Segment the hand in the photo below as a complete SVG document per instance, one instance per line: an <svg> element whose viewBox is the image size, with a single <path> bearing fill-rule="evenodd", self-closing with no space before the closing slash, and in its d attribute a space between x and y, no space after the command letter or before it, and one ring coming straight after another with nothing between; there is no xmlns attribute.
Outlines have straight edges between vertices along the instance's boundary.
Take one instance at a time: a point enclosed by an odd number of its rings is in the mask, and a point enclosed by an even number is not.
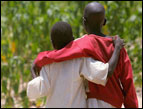
<svg viewBox="0 0 143 109"><path fill-rule="evenodd" d="M40 69L34 64L34 61L31 68L32 79L33 78L37 78L35 77L39 76Z"/></svg>
<svg viewBox="0 0 143 109"><path fill-rule="evenodd" d="M36 71L34 61L31 68L32 79L33 77L33 79L36 78Z"/></svg>
<svg viewBox="0 0 143 109"><path fill-rule="evenodd" d="M112 38L115 48L116 47L120 49L122 49L125 44L123 39L121 39L117 34L116 36Z"/></svg>

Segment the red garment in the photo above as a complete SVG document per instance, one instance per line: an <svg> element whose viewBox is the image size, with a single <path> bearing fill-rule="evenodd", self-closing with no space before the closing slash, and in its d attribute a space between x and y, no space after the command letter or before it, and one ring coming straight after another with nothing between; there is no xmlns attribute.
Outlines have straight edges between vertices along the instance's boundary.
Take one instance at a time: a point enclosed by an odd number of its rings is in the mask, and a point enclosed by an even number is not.
<svg viewBox="0 0 143 109"><path fill-rule="evenodd" d="M88 81L90 93L87 93L88 98L94 98L102 100L116 107L121 107L122 103L124 103L125 108L138 108L138 102L136 93L133 81L133 77L131 63L127 53L125 49L123 48L120 53L119 61L113 75L109 78L105 87L101 85L96 84ZM98 36L91 34L92 35L87 35L77 40L73 41L70 43L65 47L59 50L47 51L39 53L35 61L35 64L39 67L41 67L47 64L49 64L53 62L59 62L71 59L82 57L91 57L95 59L96 60L103 61L101 62L107 63L111 57L114 49L113 43L111 38L107 38Z"/></svg>

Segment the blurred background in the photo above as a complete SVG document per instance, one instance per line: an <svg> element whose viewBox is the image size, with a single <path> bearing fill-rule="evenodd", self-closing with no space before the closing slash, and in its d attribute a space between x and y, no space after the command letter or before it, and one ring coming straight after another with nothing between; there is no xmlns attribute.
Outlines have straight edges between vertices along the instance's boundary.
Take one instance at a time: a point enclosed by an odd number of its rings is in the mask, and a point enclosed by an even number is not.
<svg viewBox="0 0 143 109"><path fill-rule="evenodd" d="M28 81L32 79L30 71L31 65L33 61L36 57L39 52L53 49L50 40L50 30L53 25L58 21L65 21L69 23L72 27L75 39L76 38L80 37L85 34L82 24L82 16L84 8L90 1L1 1L1 107L42 107L45 103L46 99L44 98L37 99L36 101L29 101L26 95L26 90ZM133 70L134 79L136 90L140 100L142 101L142 1L103 1L99 2L104 6L106 11L107 25L103 29L103 33L107 34L112 36L117 34L125 40L126 44L125 48L126 48L132 64ZM138 105L142 108L142 103Z"/></svg>

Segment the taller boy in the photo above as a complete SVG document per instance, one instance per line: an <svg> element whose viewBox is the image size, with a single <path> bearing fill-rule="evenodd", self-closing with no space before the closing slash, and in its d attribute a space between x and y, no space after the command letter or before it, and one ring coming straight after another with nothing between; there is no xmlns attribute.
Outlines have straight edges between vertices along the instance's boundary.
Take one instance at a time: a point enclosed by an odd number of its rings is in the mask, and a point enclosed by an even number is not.
<svg viewBox="0 0 143 109"><path fill-rule="evenodd" d="M126 66L121 66L123 67L121 71L121 69L117 69L119 74L114 75L112 78L110 78L106 86L106 88L100 87L99 85L95 85L91 88L93 91L92 93L88 93L88 97L92 98L94 97L98 99L100 99L113 105L113 106L120 107L119 104L121 104L121 100L123 102L125 107L138 107L137 99L133 82L132 71L131 65L128 55L127 57L127 53L124 53L124 55L121 55L120 60L121 64ZM103 37L107 36L101 32L103 25L105 25L106 24L105 11L104 7L99 3L95 2L92 2L87 5L84 10L83 21L83 23L84 27L88 34L93 34L98 35ZM121 62L122 58L124 62ZM106 98L105 96L104 95L107 94ZM100 94L100 95L97 94L101 93ZM120 90L119 88L120 86ZM104 96L105 98L103 98ZM103 94L103 97L102 95Z"/></svg>

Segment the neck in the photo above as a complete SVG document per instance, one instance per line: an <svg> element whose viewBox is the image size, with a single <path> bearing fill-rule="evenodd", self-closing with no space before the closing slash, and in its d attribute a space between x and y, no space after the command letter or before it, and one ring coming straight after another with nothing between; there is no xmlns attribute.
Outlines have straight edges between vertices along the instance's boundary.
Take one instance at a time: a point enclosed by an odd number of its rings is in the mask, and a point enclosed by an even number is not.
<svg viewBox="0 0 143 109"><path fill-rule="evenodd" d="M86 29L88 34L93 34L103 37L107 36L105 35L101 32L102 28L103 27L96 26L98 27L94 27L94 29L88 27L84 28Z"/></svg>
<svg viewBox="0 0 143 109"><path fill-rule="evenodd" d="M103 37L107 36L105 35L100 31L91 31L87 33L89 34L93 34Z"/></svg>

